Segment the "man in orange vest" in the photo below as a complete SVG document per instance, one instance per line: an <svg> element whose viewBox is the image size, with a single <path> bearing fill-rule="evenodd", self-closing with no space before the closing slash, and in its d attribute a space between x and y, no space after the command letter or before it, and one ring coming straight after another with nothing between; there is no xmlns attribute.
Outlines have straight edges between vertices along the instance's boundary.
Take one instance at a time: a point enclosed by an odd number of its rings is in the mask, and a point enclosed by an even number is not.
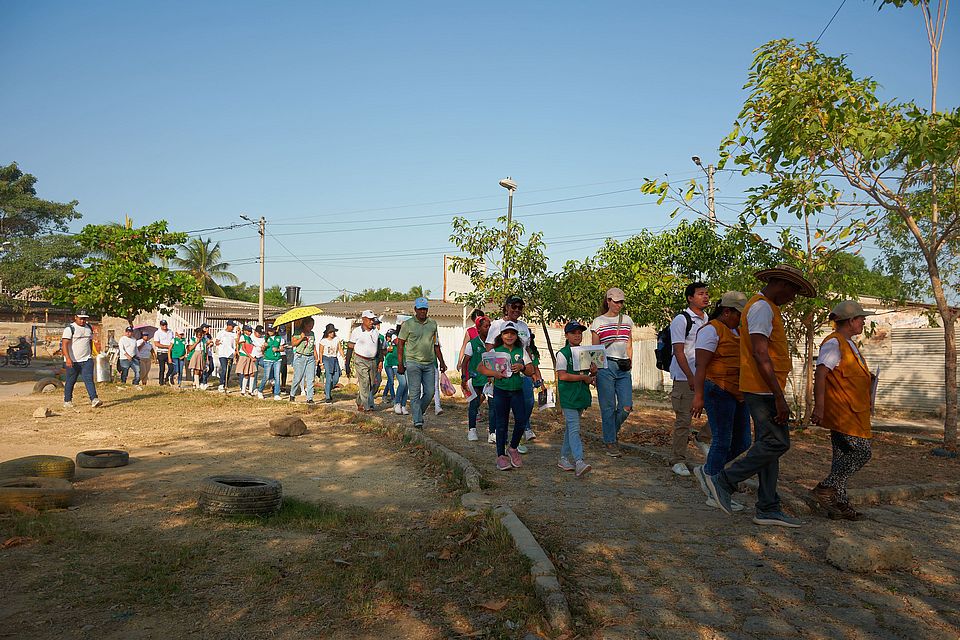
<svg viewBox="0 0 960 640"><path fill-rule="evenodd" d="M713 500L722 511L732 515L732 494L737 491L739 483L755 475L759 482L754 523L761 525L800 527L800 520L783 513L776 489L780 457L789 450L789 409L785 396L786 379L793 365L779 307L794 301L797 296L814 297L817 291L798 268L782 264L774 268L757 272L755 276L766 284L759 294L749 300L743 311L740 326L740 372L739 385L755 426L755 441L748 451L717 474L704 477Z"/></svg>

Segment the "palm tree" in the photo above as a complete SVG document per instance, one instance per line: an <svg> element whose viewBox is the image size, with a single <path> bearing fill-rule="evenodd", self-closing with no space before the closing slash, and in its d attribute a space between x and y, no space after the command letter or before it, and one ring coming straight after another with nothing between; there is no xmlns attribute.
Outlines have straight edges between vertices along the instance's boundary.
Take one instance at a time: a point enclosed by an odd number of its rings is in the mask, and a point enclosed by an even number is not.
<svg viewBox="0 0 960 640"><path fill-rule="evenodd" d="M239 279L232 273L228 271L230 264L221 261L222 257L219 242L211 245L212 239L193 238L183 246L183 257L177 257L173 259L174 264L191 273L197 278L201 285L201 294L206 295L225 297L225 292L217 281L218 279L233 284L239 283Z"/></svg>

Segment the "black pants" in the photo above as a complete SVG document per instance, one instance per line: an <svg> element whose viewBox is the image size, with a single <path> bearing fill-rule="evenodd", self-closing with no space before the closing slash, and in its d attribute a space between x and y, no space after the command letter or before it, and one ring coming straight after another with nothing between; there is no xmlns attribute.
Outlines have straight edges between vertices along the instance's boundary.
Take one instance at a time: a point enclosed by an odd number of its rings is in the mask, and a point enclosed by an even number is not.
<svg viewBox="0 0 960 640"><path fill-rule="evenodd" d="M282 389L286 389L287 383L287 377L288 359L286 353L281 356L280 373L280 384Z"/></svg>
<svg viewBox="0 0 960 640"><path fill-rule="evenodd" d="M169 360L169 353L165 352L157 351L158 373L158 381L161 386L167 382L167 367Z"/></svg>

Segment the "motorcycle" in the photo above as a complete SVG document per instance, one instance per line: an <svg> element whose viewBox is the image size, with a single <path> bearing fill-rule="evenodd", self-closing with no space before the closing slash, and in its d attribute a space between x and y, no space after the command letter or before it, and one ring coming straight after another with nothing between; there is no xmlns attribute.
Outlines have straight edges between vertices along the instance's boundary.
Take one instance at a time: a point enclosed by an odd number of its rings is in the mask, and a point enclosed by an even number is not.
<svg viewBox="0 0 960 640"><path fill-rule="evenodd" d="M0 358L0 366L10 366L29 367L32 359L29 351L23 350L17 347L8 347L6 355L2 358Z"/></svg>

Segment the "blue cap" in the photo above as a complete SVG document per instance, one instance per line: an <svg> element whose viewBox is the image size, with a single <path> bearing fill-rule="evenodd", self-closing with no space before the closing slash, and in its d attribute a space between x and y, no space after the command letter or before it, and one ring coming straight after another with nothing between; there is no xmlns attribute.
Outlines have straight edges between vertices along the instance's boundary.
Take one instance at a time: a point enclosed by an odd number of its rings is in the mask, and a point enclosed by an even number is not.
<svg viewBox="0 0 960 640"><path fill-rule="evenodd" d="M418 297L414 302L414 309L428 309L429 305L428 300L424 297Z"/></svg>
<svg viewBox="0 0 960 640"><path fill-rule="evenodd" d="M570 333L578 331L586 331L587 327L580 323L576 321L571 321L566 324L564 328L564 333Z"/></svg>

